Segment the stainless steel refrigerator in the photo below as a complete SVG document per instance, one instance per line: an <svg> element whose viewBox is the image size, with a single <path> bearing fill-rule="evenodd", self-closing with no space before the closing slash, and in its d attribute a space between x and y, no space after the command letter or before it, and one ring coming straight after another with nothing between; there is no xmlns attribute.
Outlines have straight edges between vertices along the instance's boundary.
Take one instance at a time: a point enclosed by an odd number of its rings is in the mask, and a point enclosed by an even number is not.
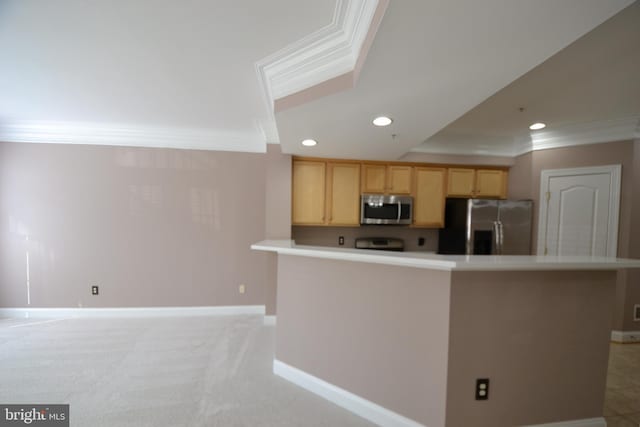
<svg viewBox="0 0 640 427"><path fill-rule="evenodd" d="M532 217L533 201L529 200L467 199L447 198L445 209L445 228L439 230L438 253L443 254L462 254L523 255L531 255L531 247Z"/></svg>

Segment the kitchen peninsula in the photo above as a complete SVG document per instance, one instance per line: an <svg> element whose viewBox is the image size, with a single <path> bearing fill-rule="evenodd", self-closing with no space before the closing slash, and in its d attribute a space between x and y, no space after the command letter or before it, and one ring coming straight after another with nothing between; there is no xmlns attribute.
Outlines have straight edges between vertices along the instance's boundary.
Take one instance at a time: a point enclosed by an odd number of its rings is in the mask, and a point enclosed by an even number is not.
<svg viewBox="0 0 640 427"><path fill-rule="evenodd" d="M365 252L359 250L296 245L289 241L259 241L251 249L278 253L277 326L274 372L382 426L468 427L533 425L604 426L603 407L616 276L618 268L640 268L640 260L588 257L515 256L448 256L419 253ZM478 379L489 379L488 400L476 400Z"/></svg>

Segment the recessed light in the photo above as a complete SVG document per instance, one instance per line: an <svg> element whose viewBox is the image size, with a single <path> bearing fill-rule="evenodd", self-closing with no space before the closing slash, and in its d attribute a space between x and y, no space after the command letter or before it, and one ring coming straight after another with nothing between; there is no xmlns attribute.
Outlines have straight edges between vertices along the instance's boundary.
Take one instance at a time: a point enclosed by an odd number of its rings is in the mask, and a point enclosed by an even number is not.
<svg viewBox="0 0 640 427"><path fill-rule="evenodd" d="M373 124L377 126L387 126L389 125L394 121L390 118L385 116L382 116L378 117L373 120Z"/></svg>
<svg viewBox="0 0 640 427"><path fill-rule="evenodd" d="M538 130L542 129L546 127L546 124L544 123L538 122L530 125L529 128L532 130Z"/></svg>
<svg viewBox="0 0 640 427"><path fill-rule="evenodd" d="M317 145L317 141L316 141L312 139L306 139L301 142L303 146L311 147Z"/></svg>

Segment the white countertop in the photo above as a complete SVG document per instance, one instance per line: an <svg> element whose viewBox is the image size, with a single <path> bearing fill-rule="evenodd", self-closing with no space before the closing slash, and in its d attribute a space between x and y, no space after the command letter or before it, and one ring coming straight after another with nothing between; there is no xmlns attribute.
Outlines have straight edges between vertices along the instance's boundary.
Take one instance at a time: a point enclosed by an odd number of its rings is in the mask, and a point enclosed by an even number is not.
<svg viewBox="0 0 640 427"><path fill-rule="evenodd" d="M577 256L521 256L457 255L439 255L431 253L411 252L396 252L315 246L297 245L291 240L265 240L251 245L251 249L263 251L276 252L280 254L359 262L363 262L420 268L453 271L497 271L552 270L615 270L627 268L640 268L640 260L603 257Z"/></svg>

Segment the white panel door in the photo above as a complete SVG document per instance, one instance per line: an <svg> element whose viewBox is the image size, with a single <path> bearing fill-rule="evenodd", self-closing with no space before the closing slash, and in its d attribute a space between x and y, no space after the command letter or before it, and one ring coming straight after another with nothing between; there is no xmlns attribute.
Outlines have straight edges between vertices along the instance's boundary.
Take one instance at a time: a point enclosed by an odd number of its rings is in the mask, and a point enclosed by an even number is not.
<svg viewBox="0 0 640 427"><path fill-rule="evenodd" d="M585 168L566 170L543 171L541 186L541 208L538 250L538 254L562 255L616 256L617 228L619 204L620 166Z"/></svg>

